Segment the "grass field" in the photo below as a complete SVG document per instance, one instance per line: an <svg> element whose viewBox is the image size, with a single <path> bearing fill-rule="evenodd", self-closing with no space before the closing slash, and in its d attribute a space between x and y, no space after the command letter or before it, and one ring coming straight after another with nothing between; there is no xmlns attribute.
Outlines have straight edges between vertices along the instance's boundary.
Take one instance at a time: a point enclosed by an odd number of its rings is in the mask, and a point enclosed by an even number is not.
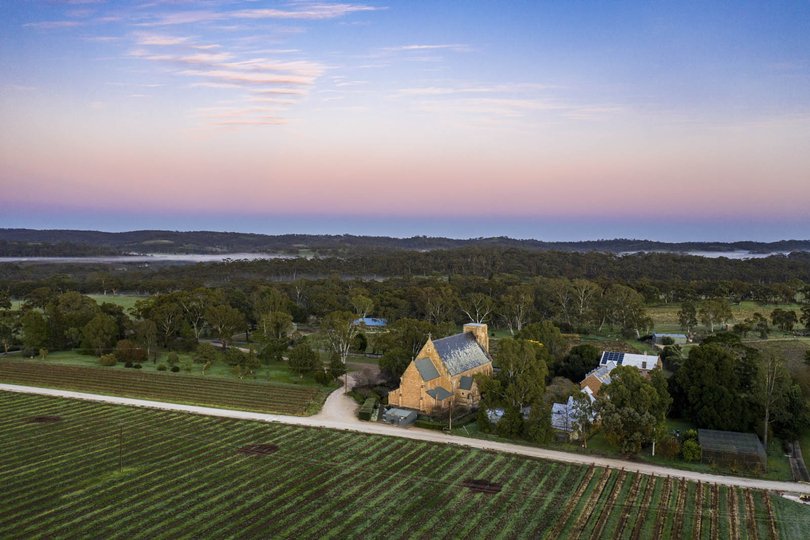
<svg viewBox="0 0 810 540"><path fill-rule="evenodd" d="M655 331L660 332L669 332L678 333L682 332L678 320L677 314L680 309L680 304L676 303L663 305L647 306L647 314L653 319ZM799 307L797 304L769 305L771 304L764 305L749 301L738 304L731 304L731 310L735 321L742 321L747 318L751 318L753 314L757 312L769 318L772 311L777 308L798 311Z"/></svg>
<svg viewBox="0 0 810 540"><path fill-rule="evenodd" d="M244 375L245 380L267 381L279 383L305 386L320 387L311 376L301 376L291 370L286 362L277 362L263 363L260 367L256 368L253 375ZM49 354L43 363L51 366L55 364L94 367L99 367L99 358L91 354L82 354L76 351L59 351ZM234 368L223 362L216 362L203 374L203 366L192 362L190 371L182 371L183 375L209 378L222 378L230 380L239 380L238 373ZM140 372L173 376L177 375L164 371L160 371L156 368L161 364L168 365L168 352L162 350L158 355L157 362L149 361L143 363ZM131 371L120 362L105 369ZM188 353L178 353L179 363L192 359ZM36 362L41 360L37 357L28 361Z"/></svg>
<svg viewBox="0 0 810 540"><path fill-rule="evenodd" d="M121 306L127 311L135 305L136 301L148 298L147 296L121 295L114 295L110 294L106 295L100 294L89 294L88 296L96 301L99 305L106 302Z"/></svg>
<svg viewBox="0 0 810 540"><path fill-rule="evenodd" d="M803 538L810 525L810 508L761 492L564 464L476 450L386 437L190 415L0 392L0 476L5 500L0 509L0 537L187 538L191 537L252 538L687 538Z"/></svg>
<svg viewBox="0 0 810 540"><path fill-rule="evenodd" d="M244 381L184 375L180 373L145 373L141 370L82 366L33 361L0 360L0 382L43 387L65 389L102 394L253 411L300 415L313 414L319 410L328 390L310 386L294 386L264 382Z"/></svg>

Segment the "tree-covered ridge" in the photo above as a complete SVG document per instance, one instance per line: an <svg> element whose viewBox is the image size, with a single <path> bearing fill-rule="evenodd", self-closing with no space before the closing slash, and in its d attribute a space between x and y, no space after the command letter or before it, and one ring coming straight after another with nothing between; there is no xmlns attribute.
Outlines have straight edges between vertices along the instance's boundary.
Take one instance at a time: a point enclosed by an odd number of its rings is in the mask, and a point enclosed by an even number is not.
<svg viewBox="0 0 810 540"><path fill-rule="evenodd" d="M746 251L754 253L772 253L802 251L810 251L810 240L789 240L774 242L685 242L673 243L633 239L609 239L575 242L550 242L532 239L516 239L505 237L462 239L421 236L406 238L396 238L381 236L288 234L272 235L230 232L145 230L113 233L96 231L61 230L0 229L0 241L9 244L0 243L0 256L17 255L4 249L16 246L26 246L31 250L42 249L38 256L49 256L53 248L48 245L71 244L109 249L115 252L165 253L290 252L297 252L302 249L324 252L345 252L353 250L433 250L469 247L492 248L515 248L536 251L589 252L593 251L613 253L640 252L677 252L704 251L709 252Z"/></svg>

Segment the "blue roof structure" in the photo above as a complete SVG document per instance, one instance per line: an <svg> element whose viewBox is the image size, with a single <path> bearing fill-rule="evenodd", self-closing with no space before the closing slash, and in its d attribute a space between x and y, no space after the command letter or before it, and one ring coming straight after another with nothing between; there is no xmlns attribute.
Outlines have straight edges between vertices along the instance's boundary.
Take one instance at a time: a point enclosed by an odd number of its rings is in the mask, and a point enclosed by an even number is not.
<svg viewBox="0 0 810 540"><path fill-rule="evenodd" d="M387 319L381 318L365 317L354 320L354 325L361 325L374 328L379 328L387 326Z"/></svg>

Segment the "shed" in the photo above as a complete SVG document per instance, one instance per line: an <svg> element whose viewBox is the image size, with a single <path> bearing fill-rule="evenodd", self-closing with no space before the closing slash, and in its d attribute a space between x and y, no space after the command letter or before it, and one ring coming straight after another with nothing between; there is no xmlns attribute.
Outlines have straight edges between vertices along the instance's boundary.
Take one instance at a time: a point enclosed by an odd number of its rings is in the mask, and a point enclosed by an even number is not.
<svg viewBox="0 0 810 540"><path fill-rule="evenodd" d="M737 466L756 471L765 471L767 467L767 454L758 437L752 433L699 429L698 438L702 451L702 462L727 466Z"/></svg>
<svg viewBox="0 0 810 540"><path fill-rule="evenodd" d="M406 426L415 422L417 418L417 411L399 408L391 408L386 411L383 416L383 420L388 423L400 426Z"/></svg>

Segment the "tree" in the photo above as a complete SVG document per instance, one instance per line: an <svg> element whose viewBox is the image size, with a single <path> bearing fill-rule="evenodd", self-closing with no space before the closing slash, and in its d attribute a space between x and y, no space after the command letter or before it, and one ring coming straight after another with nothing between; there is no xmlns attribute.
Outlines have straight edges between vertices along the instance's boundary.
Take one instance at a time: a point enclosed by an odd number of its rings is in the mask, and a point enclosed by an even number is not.
<svg viewBox="0 0 810 540"><path fill-rule="evenodd" d="M582 279L574 279L570 284L572 311L572 322L579 326L584 326L588 324L592 318L592 313L594 309L594 304L599 295L602 291L601 287L597 284L588 280Z"/></svg>
<svg viewBox="0 0 810 540"><path fill-rule="evenodd" d="M715 325L724 324L733 319L733 317L729 303L725 298L710 298L701 303L699 311L700 321L704 326L708 326L712 333L715 329Z"/></svg>
<svg viewBox="0 0 810 540"><path fill-rule="evenodd" d="M492 311L494 303L491 296L481 293L474 292L469 294L463 298L460 304L461 311L468 317L470 322L480 324L487 322Z"/></svg>
<svg viewBox="0 0 810 540"><path fill-rule="evenodd" d="M578 392L573 395L573 409L571 412L573 423L572 427L574 431L578 433L582 441L585 448L587 448L587 441L595 425L597 417L595 407L595 403L587 393L583 392Z"/></svg>
<svg viewBox="0 0 810 540"><path fill-rule="evenodd" d="M500 299L498 308L502 319L504 321L512 336L521 331L523 327L528 321L532 307L534 294L532 288L528 286L512 286Z"/></svg>
<svg viewBox="0 0 810 540"><path fill-rule="evenodd" d="M47 322L42 314L37 311L30 310L23 313L20 321L21 325L22 341L23 345L26 350L37 350L48 345L48 339L49 335Z"/></svg>
<svg viewBox="0 0 810 540"><path fill-rule="evenodd" d="M568 347L569 341L562 334L559 328L550 321L545 321L526 325L516 337L519 339L541 342L553 360L558 360L564 355Z"/></svg>
<svg viewBox="0 0 810 540"><path fill-rule="evenodd" d="M139 318L151 320L154 324L158 335L163 346L167 347L172 338L176 336L180 331L183 320L183 311L181 307L167 296L163 295L137 301L133 310Z"/></svg>
<svg viewBox="0 0 810 540"><path fill-rule="evenodd" d="M321 322L321 329L324 333L330 348L333 353L333 358L337 357L342 364L344 373L346 372L346 364L353 340L359 330L354 323L355 317L351 312L345 311L336 311L328 314ZM348 375L344 382L344 391L348 393Z"/></svg>
<svg viewBox="0 0 810 540"><path fill-rule="evenodd" d="M778 308L771 311L771 322L783 332L790 332L798 322L798 318L795 311L791 310L785 310Z"/></svg>
<svg viewBox="0 0 810 540"><path fill-rule="evenodd" d="M545 381L548 371L546 361L548 354L543 347L529 341L509 338L500 342L495 361L498 371L491 376L478 374L477 380L482 396L483 409L504 408L504 415L497 425L498 433L504 436L515 436L521 434L531 437L544 430L535 426L531 435L524 430L523 412L526 407L539 411L544 407L543 400L545 389ZM534 418L539 423L540 417Z"/></svg>
<svg viewBox="0 0 810 540"><path fill-rule="evenodd" d="M600 301L600 309L602 313L602 323L599 329L607 322L614 327L618 327L624 335L640 337L642 331L645 331L652 326L652 320L646 314L644 298L636 291L630 287L619 284L613 284L606 289Z"/></svg>
<svg viewBox="0 0 810 540"><path fill-rule="evenodd" d="M221 292L206 288L201 287L190 291L181 291L172 295L174 300L180 307L182 311L184 320L188 323L192 330L195 341L199 341L200 338L205 329L206 323L206 311L210 305L225 303L225 299Z"/></svg>
<svg viewBox="0 0 810 540"><path fill-rule="evenodd" d="M446 322L451 319L451 312L458 301L457 295L453 288L448 285L443 284L430 287L425 287L420 290L421 303L424 307L426 315L429 321L435 324L440 324Z"/></svg>
<svg viewBox="0 0 810 540"><path fill-rule="evenodd" d="M254 338L258 343L258 353L261 358L273 360L277 361L281 360L283 353L287 350L290 340L290 335L294 330L293 319L289 313L281 311L271 311L261 315L254 333Z"/></svg>
<svg viewBox="0 0 810 540"><path fill-rule="evenodd" d="M685 301L681 303L681 307L677 314L680 326L686 333L691 335L698 323L697 314L697 309L693 301Z"/></svg>
<svg viewBox="0 0 810 540"><path fill-rule="evenodd" d="M371 298L362 294L356 294L351 297L350 301L354 309L356 314L361 318L365 318L373 309L374 303Z"/></svg>
<svg viewBox="0 0 810 540"><path fill-rule="evenodd" d="M736 431L748 431L753 428L759 415L756 395L759 379L760 362L757 351L742 345L737 337L731 334L719 334L715 340L707 339L699 346L692 349L675 376L684 396L684 412L690 420L702 428Z"/></svg>
<svg viewBox="0 0 810 540"><path fill-rule="evenodd" d="M773 354L768 354L765 359L762 374L760 399L764 410L763 433L763 444L767 450L768 444L768 436L770 429L771 419L770 415L774 407L782 397L781 393L786 381L789 377L784 368L784 363L782 359Z"/></svg>
<svg viewBox="0 0 810 540"><path fill-rule="evenodd" d="M611 371L611 383L602 387L598 408L607 439L613 444L620 447L624 454L637 454L645 443L654 443L659 426L665 420L668 409L671 404L671 399L666 389L666 383L661 375L659 383L646 379L636 367L620 366ZM660 376L660 370L653 370L653 377Z"/></svg>
<svg viewBox="0 0 810 540"><path fill-rule="evenodd" d="M21 315L19 311L3 310L0 313L0 343L2 343L4 355L7 355L10 348L17 340L17 338L20 328L20 317Z"/></svg>
<svg viewBox="0 0 810 540"><path fill-rule="evenodd" d="M554 366L554 375L565 377L573 381L578 382L583 380L588 372L598 367L601 356L600 350L589 344L582 344L574 347L558 362Z"/></svg>
<svg viewBox="0 0 810 540"><path fill-rule="evenodd" d="M234 334L245 327L245 319L242 313L238 310L226 304L209 306L206 310L206 321L220 341L224 351L231 342Z"/></svg>
<svg viewBox="0 0 810 540"><path fill-rule="evenodd" d="M106 350L111 348L117 337L117 326L114 320L107 315L99 313L90 320L84 327L82 331L83 335L83 345L93 350L99 358Z"/></svg>
<svg viewBox="0 0 810 540"><path fill-rule="evenodd" d="M156 357L152 355L153 349L155 348L157 340L157 326L150 318L134 322L135 341L145 350L147 359L151 356L153 356L153 363Z"/></svg>
<svg viewBox="0 0 810 540"><path fill-rule="evenodd" d="M760 339L767 339L770 329L768 321L766 317L759 313L755 312L752 317L752 326L759 334Z"/></svg>
<svg viewBox="0 0 810 540"><path fill-rule="evenodd" d="M322 369L320 358L317 352L313 350L306 341L301 341L288 354L290 369L302 376L305 374L313 374L318 369Z"/></svg>

